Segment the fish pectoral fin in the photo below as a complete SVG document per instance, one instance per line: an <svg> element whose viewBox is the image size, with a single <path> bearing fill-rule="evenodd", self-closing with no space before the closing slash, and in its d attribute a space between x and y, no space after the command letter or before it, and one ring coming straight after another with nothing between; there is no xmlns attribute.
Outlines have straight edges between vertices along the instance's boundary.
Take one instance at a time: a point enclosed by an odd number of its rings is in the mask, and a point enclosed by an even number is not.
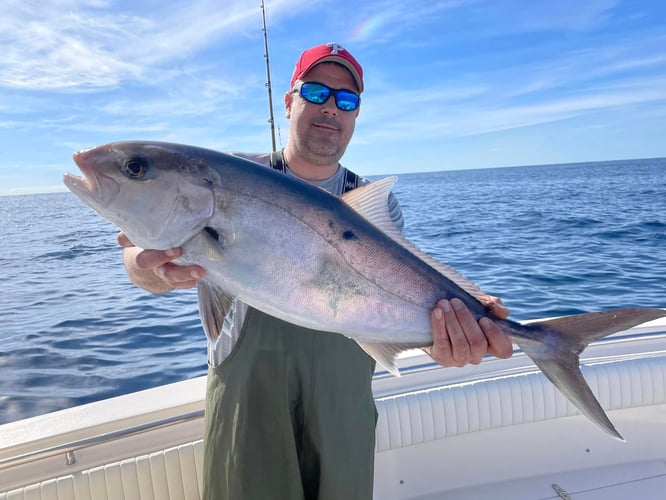
<svg viewBox="0 0 666 500"><path fill-rule="evenodd" d="M210 228L206 228L200 232L202 238L208 260L215 262L220 262L224 261L223 247L220 242L220 234Z"/></svg>
<svg viewBox="0 0 666 500"><path fill-rule="evenodd" d="M223 326L226 318L233 307L236 299L220 288L214 285L205 279L200 279L197 283L197 291L200 316L205 333L207 337L214 346L223 330Z"/></svg>
<svg viewBox="0 0 666 500"><path fill-rule="evenodd" d="M400 372L396 362L398 355L404 351L427 346L423 344L398 344L376 343L363 343L359 342L360 347L390 373L395 376L400 376Z"/></svg>

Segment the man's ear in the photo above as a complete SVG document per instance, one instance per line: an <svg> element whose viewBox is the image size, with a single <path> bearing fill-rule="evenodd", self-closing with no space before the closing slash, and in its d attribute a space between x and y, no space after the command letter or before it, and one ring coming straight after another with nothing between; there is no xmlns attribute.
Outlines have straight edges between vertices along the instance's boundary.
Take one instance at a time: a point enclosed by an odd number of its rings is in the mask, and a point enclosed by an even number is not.
<svg viewBox="0 0 666 500"><path fill-rule="evenodd" d="M285 109L286 118L289 119L291 118L291 107L293 100L293 93L289 92L287 92L284 97Z"/></svg>

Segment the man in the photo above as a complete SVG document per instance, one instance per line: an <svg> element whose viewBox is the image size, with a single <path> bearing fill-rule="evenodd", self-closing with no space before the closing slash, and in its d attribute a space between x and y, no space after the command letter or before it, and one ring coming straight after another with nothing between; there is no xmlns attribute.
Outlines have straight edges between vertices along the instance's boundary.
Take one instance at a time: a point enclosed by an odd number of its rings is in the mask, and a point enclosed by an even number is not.
<svg viewBox="0 0 666 500"><path fill-rule="evenodd" d="M210 345L205 429L204 476L204 499L269 499L369 500L372 496L374 445L376 414L370 386L375 362L353 341L341 335L313 331L285 323L237 301L226 316L225 333L216 345ZM339 164L352 135L360 107L360 95L364 88L362 67L348 51L336 44L324 44L304 51L296 65L289 90L285 96L286 117L291 120L287 147L276 155L241 155L309 182L338 195L358 184L367 183ZM486 317L477 322L460 300L440 301L432 312L433 346L427 351L440 364L453 367L479 363L487 352L502 358L512 355L511 341ZM125 247L124 260L131 281L155 294L193 286L206 272L198 266L179 267L170 262L180 254L180 249L158 251L135 248L121 232L119 243ZM487 305L498 318L509 315L499 300L488 296ZM389 197L389 210L395 223L402 226L402 215L394 196Z"/></svg>

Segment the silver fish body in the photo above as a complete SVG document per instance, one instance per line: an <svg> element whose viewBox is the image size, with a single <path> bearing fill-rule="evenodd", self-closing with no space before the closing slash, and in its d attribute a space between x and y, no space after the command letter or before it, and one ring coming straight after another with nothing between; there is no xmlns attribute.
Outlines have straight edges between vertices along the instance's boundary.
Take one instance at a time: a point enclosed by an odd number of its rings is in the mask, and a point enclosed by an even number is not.
<svg viewBox="0 0 666 500"><path fill-rule="evenodd" d="M226 312L235 298L278 318L311 329L339 333L354 339L381 364L396 374L395 356L405 349L432 345L430 314L438 299L459 297L478 319L489 314L479 300L484 294L478 287L444 264L433 259L406 240L394 226L387 211L387 197L395 179L383 179L337 197L308 184L242 158L191 146L152 142L120 142L76 153L73 157L86 178L66 174L64 181L68 188L100 214L123 230L138 247L162 250L182 245L183 253L178 263L203 265L208 274L198 284L200 313L207 336L214 342L220 334ZM526 325L507 320L495 320L499 327L517 343L571 402L594 423L615 438L622 439L599 404L579 370L579 355L590 341L665 315L662 309L623 309L565 317Z"/></svg>

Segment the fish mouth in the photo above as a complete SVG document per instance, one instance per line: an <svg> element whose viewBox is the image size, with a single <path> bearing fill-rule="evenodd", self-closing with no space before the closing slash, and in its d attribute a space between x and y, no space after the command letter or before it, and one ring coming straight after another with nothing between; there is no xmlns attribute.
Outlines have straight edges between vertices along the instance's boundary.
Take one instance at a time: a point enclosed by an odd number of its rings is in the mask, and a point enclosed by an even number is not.
<svg viewBox="0 0 666 500"><path fill-rule="evenodd" d="M67 188L85 201L88 200L104 203L104 198L110 198L109 194L118 192L118 184L112 179L102 174L93 167L93 160L90 153L92 150L88 149L73 153L73 159L83 175L80 176L69 173L64 174L63 181Z"/></svg>

